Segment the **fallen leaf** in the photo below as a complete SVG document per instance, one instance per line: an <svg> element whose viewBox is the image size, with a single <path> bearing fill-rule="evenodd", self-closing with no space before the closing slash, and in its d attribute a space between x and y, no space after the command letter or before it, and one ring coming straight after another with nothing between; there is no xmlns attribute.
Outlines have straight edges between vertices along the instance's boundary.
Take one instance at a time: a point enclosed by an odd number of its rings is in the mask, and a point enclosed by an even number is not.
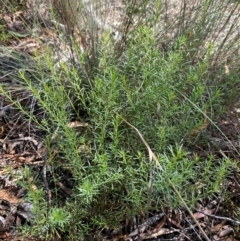
<svg viewBox="0 0 240 241"><path fill-rule="evenodd" d="M88 126L88 123L82 123L78 121L76 121L68 123L68 127L72 128L79 127L84 127Z"/></svg>
<svg viewBox="0 0 240 241"><path fill-rule="evenodd" d="M214 209L206 209L201 212L198 212L194 213L194 217L197 219L200 219L204 217L209 214L212 214L214 211Z"/></svg>
<svg viewBox="0 0 240 241"><path fill-rule="evenodd" d="M151 235L152 237L157 238L159 236L160 236L171 233L176 232L180 233L179 232L179 230L175 229L171 229L163 228L161 229L157 232Z"/></svg>
<svg viewBox="0 0 240 241"><path fill-rule="evenodd" d="M223 226L226 222L225 220L220 223L211 228L211 232L214 233L218 232Z"/></svg>
<svg viewBox="0 0 240 241"><path fill-rule="evenodd" d="M166 216L164 216L164 217L157 225L152 231L154 233L158 231L159 229L163 228L163 227L166 223Z"/></svg>
<svg viewBox="0 0 240 241"><path fill-rule="evenodd" d="M223 226L223 229L219 232L219 236L220 238L228 235L233 233L234 232L233 228L228 225Z"/></svg>
<svg viewBox="0 0 240 241"><path fill-rule="evenodd" d="M0 189L0 199L7 201L12 204L17 204L21 202L21 200L16 197L11 193L6 190L2 189L1 191Z"/></svg>
<svg viewBox="0 0 240 241"><path fill-rule="evenodd" d="M169 219L167 220L175 226L179 228L179 229L183 229L183 227L179 224L181 223L177 223L174 219L170 218L167 218Z"/></svg>
<svg viewBox="0 0 240 241"><path fill-rule="evenodd" d="M228 75L229 75L230 72L229 69L228 65L225 64L224 68L225 66L225 74Z"/></svg>

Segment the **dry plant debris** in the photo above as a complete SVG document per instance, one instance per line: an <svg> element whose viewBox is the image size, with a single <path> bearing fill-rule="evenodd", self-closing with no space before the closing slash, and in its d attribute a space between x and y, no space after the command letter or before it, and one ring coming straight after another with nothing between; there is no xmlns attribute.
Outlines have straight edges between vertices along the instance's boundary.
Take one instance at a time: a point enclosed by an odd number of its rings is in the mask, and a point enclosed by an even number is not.
<svg viewBox="0 0 240 241"><path fill-rule="evenodd" d="M185 211L181 209L175 210L170 209L172 208L167 208L165 213L159 213L154 215L141 224L134 230L129 234L115 237L109 240L113 241L122 240L187 240L203 240L201 234L197 232L196 226L192 220L187 216ZM236 222L228 218L215 215L211 215L214 213L218 213L221 209L220 206L221 200L213 200L206 204L205 208L199 203L196 204L200 210L196 210L194 214L195 218L199 220L200 224L210 238L211 237L213 238L210 240L236 240L233 238L234 230L232 224Z"/></svg>

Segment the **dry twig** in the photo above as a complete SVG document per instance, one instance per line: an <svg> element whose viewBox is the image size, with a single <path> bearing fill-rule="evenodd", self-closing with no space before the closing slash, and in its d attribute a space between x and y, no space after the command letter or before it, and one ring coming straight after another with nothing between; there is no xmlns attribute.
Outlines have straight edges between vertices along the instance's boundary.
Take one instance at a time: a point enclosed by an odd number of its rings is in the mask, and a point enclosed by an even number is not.
<svg viewBox="0 0 240 241"><path fill-rule="evenodd" d="M211 214L206 213L203 211L195 209L196 211L210 217L217 219L229 221L235 224L240 224L240 222L232 219L231 218L223 217Z"/></svg>

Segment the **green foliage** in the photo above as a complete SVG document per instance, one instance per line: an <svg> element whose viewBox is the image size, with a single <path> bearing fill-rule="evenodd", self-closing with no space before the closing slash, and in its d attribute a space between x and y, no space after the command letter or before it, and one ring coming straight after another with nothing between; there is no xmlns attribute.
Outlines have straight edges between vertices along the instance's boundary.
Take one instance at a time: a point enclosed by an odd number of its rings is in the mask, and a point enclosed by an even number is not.
<svg viewBox="0 0 240 241"><path fill-rule="evenodd" d="M4 27L5 26L1 24L1 21L0 23L0 42L1 44L7 42L11 36L8 34Z"/></svg>
<svg viewBox="0 0 240 241"><path fill-rule="evenodd" d="M31 217L28 221L33 222L33 227L29 228L30 227L20 227L24 234L36 235L37 234L39 238L46 238L50 240L56 236L60 237L60 234L66 230L69 223L71 217L71 213L64 209L54 206L51 207L51 210L49 210L49 206L44 197L45 196L45 192L43 188L37 188L36 185L37 185L39 176L32 180L33 171L26 167L23 170L23 181L20 182L21 185L28 190L28 199L27 201L31 204L33 208L29 211L28 215Z"/></svg>
<svg viewBox="0 0 240 241"><path fill-rule="evenodd" d="M168 204L172 207L179 204L180 200L175 196L173 192L168 186L164 185L167 176L171 180L175 186L185 198L188 205L192 207L196 202L202 198L204 198L221 193L221 188L223 180L226 176L227 172L232 166L231 161L228 159L220 162L220 167L215 156L211 156L203 161L197 156L193 157L189 157L190 153L185 152L182 148L177 146L176 148L169 147L169 153L159 155L159 159L163 168L163 173L160 169L156 169L156 176L153 189L155 190L155 200L161 199L162 203Z"/></svg>
<svg viewBox="0 0 240 241"><path fill-rule="evenodd" d="M15 0L1 0L2 9L1 7L0 12L0 14L7 13L11 13L22 9L25 8L26 2L26 0L17 1Z"/></svg>
<svg viewBox="0 0 240 241"><path fill-rule="evenodd" d="M166 176L174 183L184 199L191 206L200 198L208 196L221 192L221 183L230 165L229 160L222 160L220 165L216 166L214 157L204 160L194 157L190 157L183 147L172 147L178 144L186 145L192 138L190 133L204 123L204 112L211 110L209 117L215 117L222 112L217 107L222 104L222 86L214 87L208 84L207 74L211 52L211 46L207 47L200 61L194 65L189 65L186 61L185 57L187 49L185 48L186 38L182 37L177 40L173 50L166 54L161 52L157 48L157 43L153 33L150 28L142 26L137 29L128 44L124 58L116 62L112 61L114 53L109 48L113 49L114 45L109 44L107 33L102 40L100 50L99 69L92 81L91 88L85 88L80 77L74 74L77 70L61 64L61 76L52 68L53 64L47 57L51 72L51 76L42 78L40 87L31 82L22 75L24 80L47 114L43 122L39 123L49 134L47 144L50 150L52 145L61 149L61 155L66 160L64 165L71 173L74 184L72 197L67 200L64 209L53 206L44 219L36 220L37 227L44 221L42 233L50 234L65 230L65 223L69 222L67 229L73 240L79 235L83 237L94 227L101 228L106 227L117 228L122 220L144 211L156 209L163 205L169 205L173 207L181 204L166 180ZM120 114L139 129L155 153L157 153L162 166L162 170L150 163L147 151L134 131L124 124L116 112ZM74 112L81 120L87 122L88 126L82 127L80 134L68 126ZM149 197L149 172L153 168L153 188ZM61 169L62 162L58 160L51 160L51 166L57 170ZM86 113L84 118L79 116L76 107L76 102ZM75 98L75 103L72 99L73 94ZM213 178L218 173L218 178Z"/></svg>

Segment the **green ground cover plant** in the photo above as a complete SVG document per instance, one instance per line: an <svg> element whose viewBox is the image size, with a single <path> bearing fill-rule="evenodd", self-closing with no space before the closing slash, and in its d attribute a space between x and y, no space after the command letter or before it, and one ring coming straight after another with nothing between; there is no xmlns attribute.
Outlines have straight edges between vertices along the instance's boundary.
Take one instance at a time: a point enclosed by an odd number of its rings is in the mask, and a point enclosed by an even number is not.
<svg viewBox="0 0 240 241"><path fill-rule="evenodd" d="M39 72L32 78L25 74L27 69L21 68L19 75L25 87L35 98L45 114L43 119L38 119L32 112L28 112L17 102L19 108L46 133L46 144L49 154L45 164L51 168L47 170L53 192L54 200L49 204L43 187L37 190L31 190L32 183L28 183L31 171L25 168L25 181L21 184L27 188L29 201L34 205L33 212L35 219L31 227L23 230L27 233L51 240L63 234L70 240L83 240L93 236L100 238L100 230L105 228L118 229L122 221L144 212L149 213L167 206L176 207L183 204L167 181L171 181L189 207L193 207L197 200L215 195L223 195L224 191L223 183L234 162L226 157L222 159L216 156L210 156L203 159L191 154L191 145L202 143L207 135L205 123L214 125L214 121L236 100L237 94L239 68L234 63L238 57L219 59L225 53L228 57L230 52L234 52L237 46L231 39L231 31L227 31L225 37L219 44L208 39L217 31L215 27L226 4L217 1L195 1L189 17L187 7L183 4L179 15L171 31L176 31L176 35L167 39L163 32L158 31L159 14L157 13L150 19L143 16L153 6L146 8L151 1L142 1L136 9L133 1L125 3L129 13L123 21L129 27L123 31L121 39L116 41L111 31L104 28L100 34L90 25L93 15L85 13L87 33L90 37L90 50L81 51L74 39L70 42L76 58L75 63L61 62L57 68L51 49L47 50L44 59L45 64L42 68L42 60L36 61L36 65ZM161 168L152 161L148 151L135 131L126 124L121 117L125 119L139 130L159 160ZM58 180L64 179L64 175L68 177L72 193L68 198L62 199L57 187ZM83 125L78 129L69 127L69 123L77 120ZM239 4L235 3L227 18L226 25ZM156 9L164 11L164 4L156 0ZM226 74L223 63L232 67L230 73ZM13 94L2 88L3 92L11 99ZM51 154L57 149L58 153L52 158ZM187 19L191 17L195 20L188 23ZM70 11L64 5L66 14ZM133 19L137 19L137 24L133 24ZM75 24L71 18L68 23ZM34 181L38 183L41 175Z"/></svg>

